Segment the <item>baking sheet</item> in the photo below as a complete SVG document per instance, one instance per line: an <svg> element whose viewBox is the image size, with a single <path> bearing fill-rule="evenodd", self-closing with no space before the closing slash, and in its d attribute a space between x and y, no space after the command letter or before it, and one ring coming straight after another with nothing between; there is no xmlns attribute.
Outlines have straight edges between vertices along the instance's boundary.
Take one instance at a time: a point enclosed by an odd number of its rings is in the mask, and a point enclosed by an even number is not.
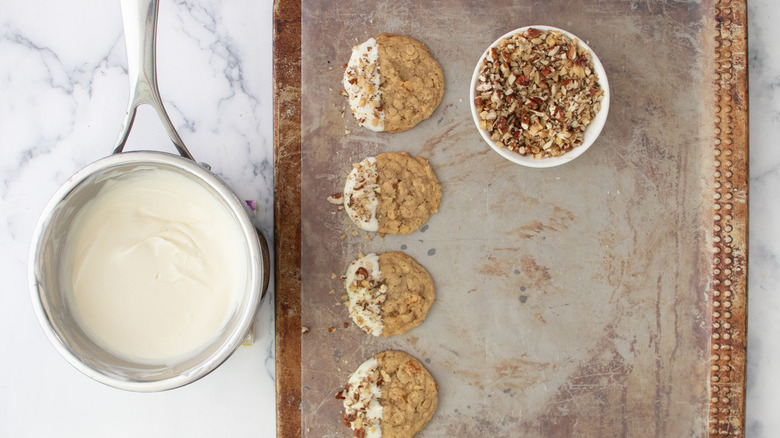
<svg viewBox="0 0 780 438"><path fill-rule="evenodd" d="M365 4L306 2L303 7L301 239L302 251L301 323L311 331L301 337L301 431L304 436L349 436L340 419L341 404L332 397L365 358L388 348L402 349L422 359L440 385L440 408L422 436L519 435L614 435L701 436L712 430L710 387L713 309L712 290L720 271L713 269L713 223L712 194L720 174L712 165L713 138L720 136L711 72L716 69L715 6L709 3L561 2L497 5L491 11L465 2L429 2L424 6L394 2ZM595 147L574 162L560 168L544 170L520 168L502 160L481 141L468 112L468 79L480 54L495 37L515 27L536 23L565 27L589 42L606 66L613 94L610 118ZM443 66L446 83L444 102L431 118L405 134L372 134L355 126L338 91L342 69L352 45L383 31L407 34L424 41ZM380 152L402 150L429 158L443 185L443 206L424 231L401 237L352 236L346 216L333 210L324 198L340 189L351 162ZM404 336L388 339L374 339L353 326L340 302L340 273L358 253L405 250L431 272L439 294L426 323Z"/></svg>

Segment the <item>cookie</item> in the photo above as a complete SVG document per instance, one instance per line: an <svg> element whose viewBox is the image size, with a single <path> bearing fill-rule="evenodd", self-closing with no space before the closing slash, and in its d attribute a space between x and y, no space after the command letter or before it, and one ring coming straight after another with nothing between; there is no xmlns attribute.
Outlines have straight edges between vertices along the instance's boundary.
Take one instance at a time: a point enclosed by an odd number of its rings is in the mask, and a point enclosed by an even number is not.
<svg viewBox="0 0 780 438"><path fill-rule="evenodd" d="M390 350L380 353L365 362L351 375L345 388L337 397L342 398L345 411L343 418L344 424L352 428L356 437L411 438L423 429L433 416L438 404L438 390L436 382L425 367L415 358L403 352Z"/></svg>
<svg viewBox="0 0 780 438"><path fill-rule="evenodd" d="M345 70L343 81L353 115L360 125L374 131L402 132L409 129L431 116L442 100L444 89L444 79L441 67L437 61L433 59L424 44L408 36L383 33L353 48L352 54Z"/></svg>
<svg viewBox="0 0 780 438"><path fill-rule="evenodd" d="M404 152L381 154L375 157L370 157L355 165L348 177L345 185L343 199L344 207L352 221L361 229L389 234L410 234L426 223L430 215L437 212L441 201L441 190L440 185L427 160L419 157L413 158Z"/></svg>
<svg viewBox="0 0 780 438"><path fill-rule="evenodd" d="M411 257L401 252L390 252L378 255L372 254L360 257L349 265L345 275L345 286L349 299L349 314L358 326L371 335L388 337L406 332L418 326L426 317L435 297L435 290L430 274Z"/></svg>

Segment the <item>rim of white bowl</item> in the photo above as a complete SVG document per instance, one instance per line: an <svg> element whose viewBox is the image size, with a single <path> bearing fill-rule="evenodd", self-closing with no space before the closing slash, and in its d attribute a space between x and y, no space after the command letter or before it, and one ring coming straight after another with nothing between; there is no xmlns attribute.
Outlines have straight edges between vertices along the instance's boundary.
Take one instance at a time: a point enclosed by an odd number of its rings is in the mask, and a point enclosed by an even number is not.
<svg viewBox="0 0 780 438"><path fill-rule="evenodd" d="M610 104L610 90L606 73L601 62L593 50L580 38L566 30L551 26L543 25L528 25L508 32L497 39L484 51L476 65L472 78L469 93L471 113L476 126L482 137L490 146L493 150L503 157L517 164L535 168L549 168L567 163L575 159L589 149L599 136L606 122ZM579 46L588 51L591 55L595 71L599 78L598 82L604 91L604 97L601 103L601 108L584 132L583 144L558 157L542 158L536 158L521 155L504 148L499 148L490 138L489 133L478 126L480 121L474 101L476 96L476 87L480 70L491 48L496 47L500 41L516 34L524 32L531 28L548 31L558 31L577 41Z"/></svg>

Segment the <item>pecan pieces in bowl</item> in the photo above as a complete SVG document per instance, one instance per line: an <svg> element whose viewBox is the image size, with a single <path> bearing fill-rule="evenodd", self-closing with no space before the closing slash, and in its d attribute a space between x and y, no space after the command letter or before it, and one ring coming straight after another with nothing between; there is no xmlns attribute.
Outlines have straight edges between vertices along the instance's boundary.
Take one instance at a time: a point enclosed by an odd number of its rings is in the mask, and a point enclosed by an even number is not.
<svg viewBox="0 0 780 438"><path fill-rule="evenodd" d="M471 92L473 117L485 140L502 155L516 162L537 167L547 167L567 161L582 153L595 140L604 124L609 104L609 91L603 67L591 49L574 36L563 30L544 26L534 26L513 31L499 39L485 52L474 73ZM566 156L567 160L548 160Z"/></svg>

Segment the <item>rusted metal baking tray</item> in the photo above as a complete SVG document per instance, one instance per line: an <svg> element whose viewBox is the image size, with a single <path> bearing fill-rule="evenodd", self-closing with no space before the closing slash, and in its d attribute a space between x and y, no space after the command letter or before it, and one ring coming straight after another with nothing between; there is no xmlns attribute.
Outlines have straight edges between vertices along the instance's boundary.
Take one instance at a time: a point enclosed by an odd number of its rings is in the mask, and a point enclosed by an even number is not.
<svg viewBox="0 0 780 438"><path fill-rule="evenodd" d="M631 0L405 1L277 1L274 25L277 423L279 437L351 436L341 422L341 402L333 397L360 362L385 349L401 349L422 360L439 384L439 409L421 436L741 436L744 431L748 148L747 133L746 10L745 0L657 1ZM469 79L484 48L507 31L536 23L565 28L587 41L605 65L611 88L611 110L601 137L584 155L561 167L535 170L514 165L493 152L480 138L469 113ZM444 69L446 96L432 117L403 134L373 133L357 127L339 90L351 47L381 32L405 34L424 42ZM327 202L327 196L340 191L352 163L384 151L403 151L429 159L442 185L442 205L424 229L407 236L379 236L361 232L354 236L346 215ZM425 322L407 334L390 338L372 338L352 324L339 297L344 293L339 276L359 253L405 250L431 273L438 295Z"/></svg>

